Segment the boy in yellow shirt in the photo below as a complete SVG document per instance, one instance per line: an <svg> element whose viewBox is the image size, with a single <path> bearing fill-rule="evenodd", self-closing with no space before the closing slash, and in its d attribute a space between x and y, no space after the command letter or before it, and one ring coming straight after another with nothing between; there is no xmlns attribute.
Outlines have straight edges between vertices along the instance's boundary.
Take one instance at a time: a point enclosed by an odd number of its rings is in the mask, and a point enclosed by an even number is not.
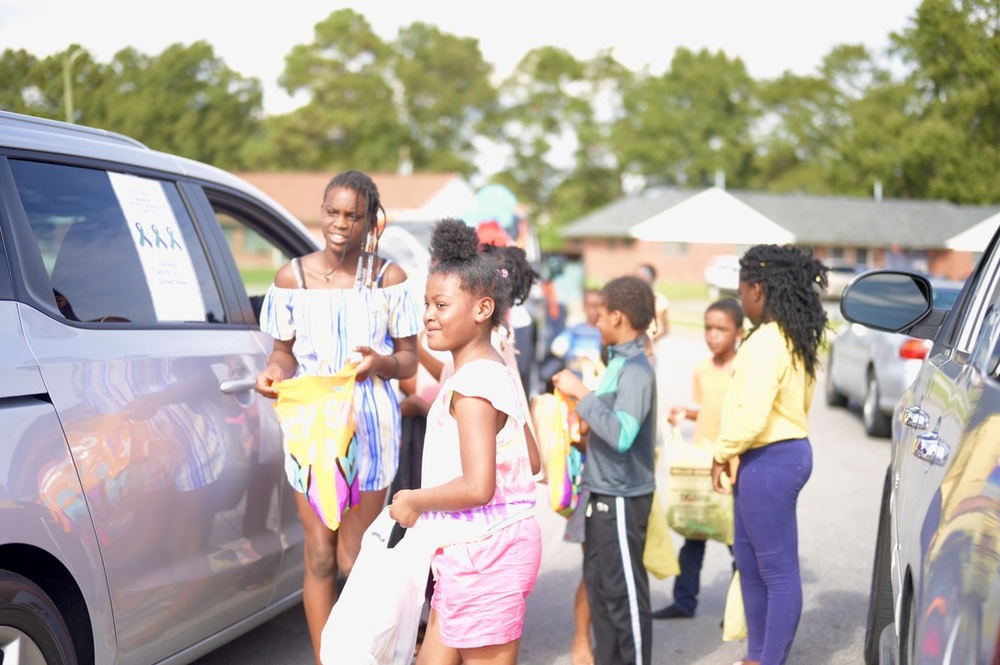
<svg viewBox="0 0 1000 665"><path fill-rule="evenodd" d="M698 364L694 370L693 389L694 407L672 407L667 420L676 427L684 420L695 420L694 441L696 445L711 447L719 433L723 400L732 377L732 363L744 334L743 324L744 314L741 305L734 299L725 298L709 305L704 314L704 329L705 341L712 355ZM680 572L674 581L674 603L651 613L654 619L689 618L695 615L700 587L700 573L704 559L706 541L686 538L678 554Z"/></svg>

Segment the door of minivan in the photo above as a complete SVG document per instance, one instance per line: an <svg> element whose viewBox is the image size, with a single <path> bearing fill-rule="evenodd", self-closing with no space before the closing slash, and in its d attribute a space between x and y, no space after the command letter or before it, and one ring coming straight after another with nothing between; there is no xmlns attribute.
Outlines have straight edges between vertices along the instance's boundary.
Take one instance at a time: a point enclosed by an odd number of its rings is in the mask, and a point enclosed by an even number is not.
<svg viewBox="0 0 1000 665"><path fill-rule="evenodd" d="M51 506L62 528L77 528L80 511L88 511L97 532L112 604L120 663L156 662L254 615L272 600L284 554L279 514L283 476L280 431L273 413L251 387L267 356L252 326L240 318L231 301L231 289L214 269L205 243L214 230L199 227L179 185L173 179L79 164L55 163L41 160L7 159L23 211L11 223L28 228L45 273L28 285L38 302L21 308L24 331L71 448L75 469L51 469L39 482L40 491L53 492ZM62 507L57 498L61 483L82 483L86 505Z"/></svg>
<svg viewBox="0 0 1000 665"><path fill-rule="evenodd" d="M998 337L1000 333L1000 253L996 239L980 262L954 312L949 317L915 383L900 405L900 445L896 451L896 469L905 490L903 507L897 512L902 566L913 574L917 645L925 639L962 644L969 638L950 634L953 627L970 625L966 613L971 611L973 625L989 614L979 607L989 583L997 574L998 523L996 517L1000 495L1000 387L997 382ZM981 599L958 600L977 587L984 593ZM981 561L976 569L966 567L973 560ZM975 657L951 662L979 662ZM989 631L990 641L996 632L995 625Z"/></svg>

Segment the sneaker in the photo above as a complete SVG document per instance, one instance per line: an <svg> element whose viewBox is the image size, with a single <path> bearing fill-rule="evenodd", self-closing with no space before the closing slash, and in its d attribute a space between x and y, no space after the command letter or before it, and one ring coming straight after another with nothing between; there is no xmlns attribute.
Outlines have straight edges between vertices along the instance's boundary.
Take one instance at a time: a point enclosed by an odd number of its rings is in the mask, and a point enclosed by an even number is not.
<svg viewBox="0 0 1000 665"><path fill-rule="evenodd" d="M659 610L654 611L651 615L653 619L693 618L694 614L687 612L675 604L672 604Z"/></svg>

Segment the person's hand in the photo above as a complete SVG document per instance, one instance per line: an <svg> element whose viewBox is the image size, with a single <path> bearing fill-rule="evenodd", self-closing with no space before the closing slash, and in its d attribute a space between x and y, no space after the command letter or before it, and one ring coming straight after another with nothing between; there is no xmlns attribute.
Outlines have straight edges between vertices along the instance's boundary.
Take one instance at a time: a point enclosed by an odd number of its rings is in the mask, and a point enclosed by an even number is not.
<svg viewBox="0 0 1000 665"><path fill-rule="evenodd" d="M406 490L404 489L397 492L393 497L390 506L390 516L404 528L412 527L423 512L415 508L413 500L414 490Z"/></svg>
<svg viewBox="0 0 1000 665"><path fill-rule="evenodd" d="M372 373L380 354L375 351L370 347L366 346L355 346L352 351L347 360L347 364L351 364L355 366L356 372L356 381L360 383L366 380Z"/></svg>
<svg viewBox="0 0 1000 665"><path fill-rule="evenodd" d="M732 492L731 487L723 484L722 477L724 473L728 477L730 467L728 463L720 463L713 458L711 473L713 486L716 492L723 494L729 494Z"/></svg>
<svg viewBox="0 0 1000 665"><path fill-rule="evenodd" d="M273 384L284 379L283 371L278 366L270 365L256 376L255 388L262 396L273 399L277 398L277 391L273 388Z"/></svg>
<svg viewBox="0 0 1000 665"><path fill-rule="evenodd" d="M578 400L589 392L582 380L569 370L561 370L555 374L552 378L553 387L565 396Z"/></svg>
<svg viewBox="0 0 1000 665"><path fill-rule="evenodd" d="M677 426L686 419L686 409L682 407L672 407L669 412L667 418L668 422L673 426Z"/></svg>

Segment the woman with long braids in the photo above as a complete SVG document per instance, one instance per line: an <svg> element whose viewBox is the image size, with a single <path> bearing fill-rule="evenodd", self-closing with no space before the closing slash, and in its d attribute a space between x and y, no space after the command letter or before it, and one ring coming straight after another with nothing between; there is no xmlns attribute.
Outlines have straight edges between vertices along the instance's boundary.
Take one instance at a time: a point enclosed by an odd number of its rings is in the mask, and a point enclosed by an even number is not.
<svg viewBox="0 0 1000 665"><path fill-rule="evenodd" d="M827 286L827 268L809 253L793 246L759 245L748 250L740 260L739 298L753 327L733 362L733 378L724 401L720 432L715 444L712 476L716 491L728 492L720 480L733 456L741 457L735 487L735 537L733 548L740 577L748 631L748 655L736 665L780 665L786 662L802 610L802 589L799 565L796 508L799 493L812 472L812 453L808 435L808 414L815 386L818 348L828 322L818 294Z"/></svg>
<svg viewBox="0 0 1000 665"><path fill-rule="evenodd" d="M337 570L346 577L353 567L363 534L385 504L386 491L397 472L401 422L398 400L389 380L408 378L416 373L416 336L420 327L420 314L408 293L402 268L377 256L378 238L385 215L376 186L368 175L351 169L334 177L326 187L320 208L325 248L293 260L279 269L262 305L261 328L275 338L267 367L257 376L256 389L266 397L277 397L273 383L301 375L335 375L348 361L357 362L354 407L360 501L337 517L340 525L333 529L314 510L306 495L312 470L290 454L286 454L286 474L294 490L305 537L303 599L308 626L317 664L322 630L337 598Z"/></svg>

